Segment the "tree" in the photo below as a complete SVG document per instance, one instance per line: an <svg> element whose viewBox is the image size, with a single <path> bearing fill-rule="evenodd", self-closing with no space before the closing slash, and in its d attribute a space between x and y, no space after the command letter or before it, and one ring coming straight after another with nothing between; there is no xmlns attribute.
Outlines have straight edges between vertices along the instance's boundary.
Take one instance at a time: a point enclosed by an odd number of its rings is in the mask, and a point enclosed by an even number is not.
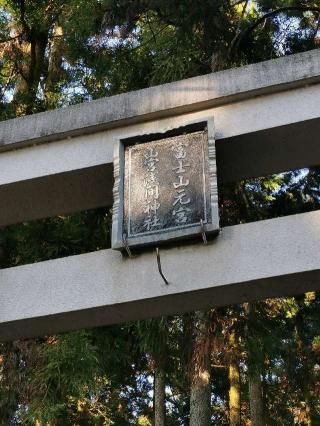
<svg viewBox="0 0 320 426"><path fill-rule="evenodd" d="M170 353L169 346L169 340L170 318L160 318L159 320L155 319L151 320L141 321L136 324L137 332L140 341L141 349L147 353L150 358L150 365L153 372L154 382L154 426L163 426L167 423L165 422L166 414L166 372L168 368L168 353Z"/></svg>
<svg viewBox="0 0 320 426"><path fill-rule="evenodd" d="M197 425L206 426L211 424L211 391L210 387L211 367L210 353L211 353L209 312L196 311L194 315L194 335L193 348L191 360L190 396L190 424L197 426Z"/></svg>
<svg viewBox="0 0 320 426"><path fill-rule="evenodd" d="M230 353L229 368L229 380L230 384L229 393L229 398L230 426L240 426L241 422L241 390L239 358L240 358L238 353L239 347L235 330L232 330L229 336Z"/></svg>
<svg viewBox="0 0 320 426"><path fill-rule="evenodd" d="M319 294L310 294L297 298L267 301L247 306L237 306L224 309L105 328L1 345L0 368L0 414L3 425L12 422L64 424L85 424L150 425L154 417L157 425L177 426L183 424L237 424L251 420L255 426L262 423L289 425L294 423L317 424L320 412L318 391L319 371ZM0 4L1 119L93 99L274 57L316 47L319 27L319 2L270 0L250 1L169 1L57 0L9 0ZM1 233L1 266L6 267L105 248L110 244L110 216L105 209L68 216L63 216L6 228ZM320 169L314 168L230 184L220 189L221 222L224 226L319 208ZM153 395L156 411L152 412Z"/></svg>

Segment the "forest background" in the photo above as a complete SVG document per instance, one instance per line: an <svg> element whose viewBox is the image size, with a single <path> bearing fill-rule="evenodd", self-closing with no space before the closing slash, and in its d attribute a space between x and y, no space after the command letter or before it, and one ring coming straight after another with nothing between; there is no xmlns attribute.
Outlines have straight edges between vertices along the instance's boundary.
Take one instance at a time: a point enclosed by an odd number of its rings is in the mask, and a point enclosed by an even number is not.
<svg viewBox="0 0 320 426"><path fill-rule="evenodd" d="M185 314L34 339L0 344L0 425L72 425L209 426L320 425L320 293L306 293L294 298L274 299ZM0 119L4 120L146 87L316 48L320 42L320 1L262 0L253 1L221 0L0 0ZM110 209L99 209L11 226L0 230L0 266L8 267L97 250L110 247ZM320 168L310 168L234 183L219 188L220 217L223 226L319 209Z"/></svg>

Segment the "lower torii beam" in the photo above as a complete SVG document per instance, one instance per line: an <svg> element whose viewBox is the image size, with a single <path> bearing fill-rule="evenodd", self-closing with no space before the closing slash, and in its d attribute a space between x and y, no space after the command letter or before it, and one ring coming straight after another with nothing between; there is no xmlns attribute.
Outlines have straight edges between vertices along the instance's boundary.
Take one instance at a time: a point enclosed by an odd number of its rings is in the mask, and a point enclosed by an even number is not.
<svg viewBox="0 0 320 426"><path fill-rule="evenodd" d="M97 326L199 309L273 297L292 295L320 289L320 211L223 228L218 238L209 245L203 245L199 235L199 243L186 245L181 248L161 249L162 267L170 284L166 286L158 272L155 250L141 254L133 259L125 258L118 252L107 250L6 269L0 270L0 341L10 340Z"/></svg>

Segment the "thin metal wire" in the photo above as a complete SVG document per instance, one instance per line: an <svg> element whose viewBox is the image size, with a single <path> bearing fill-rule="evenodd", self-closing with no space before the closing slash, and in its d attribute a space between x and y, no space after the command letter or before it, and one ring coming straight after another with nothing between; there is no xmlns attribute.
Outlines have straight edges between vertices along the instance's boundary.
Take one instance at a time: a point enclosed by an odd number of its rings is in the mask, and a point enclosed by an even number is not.
<svg viewBox="0 0 320 426"><path fill-rule="evenodd" d="M130 259L131 258L133 257L129 246L127 241L127 237L125 233L123 236L123 243L126 251Z"/></svg>
<svg viewBox="0 0 320 426"><path fill-rule="evenodd" d="M156 251L157 259L158 269L160 274L166 285L169 285L169 283L165 276L164 275L162 271L161 261L159 248L157 246Z"/></svg>
<svg viewBox="0 0 320 426"><path fill-rule="evenodd" d="M206 246L207 243L207 239L204 226L203 220L202 219L200 220L201 228L203 242Z"/></svg>

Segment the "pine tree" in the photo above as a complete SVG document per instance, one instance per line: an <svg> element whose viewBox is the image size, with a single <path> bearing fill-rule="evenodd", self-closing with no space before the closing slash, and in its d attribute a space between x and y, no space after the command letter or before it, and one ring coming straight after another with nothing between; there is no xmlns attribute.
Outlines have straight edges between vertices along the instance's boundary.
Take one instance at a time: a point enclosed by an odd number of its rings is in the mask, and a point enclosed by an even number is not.
<svg viewBox="0 0 320 426"><path fill-rule="evenodd" d="M316 425L319 421L319 294L309 294L296 298L255 303L246 314L243 306L229 308L218 318L211 319L203 312L166 319L142 322L138 325L117 326L1 345L0 366L0 415L4 426L15 419L26 424L83 424L150 425L153 420L159 425L201 424L238 424L241 413L244 421L251 419L254 425L267 424L291 425L295 422ZM0 25L1 91L0 102L2 119L137 89L317 47L319 2L268 0L252 1L190 1L169 2L164 0L144 1L81 0L23 1L10 0L1 3ZM110 217L104 209L9 227L1 232L1 268L105 248L110 246ZM313 168L232 184L220 189L221 222L226 225L319 209L320 169ZM152 411L152 390L156 410ZM212 358L218 363L212 371ZM153 374L155 379L153 388L150 378Z"/></svg>

